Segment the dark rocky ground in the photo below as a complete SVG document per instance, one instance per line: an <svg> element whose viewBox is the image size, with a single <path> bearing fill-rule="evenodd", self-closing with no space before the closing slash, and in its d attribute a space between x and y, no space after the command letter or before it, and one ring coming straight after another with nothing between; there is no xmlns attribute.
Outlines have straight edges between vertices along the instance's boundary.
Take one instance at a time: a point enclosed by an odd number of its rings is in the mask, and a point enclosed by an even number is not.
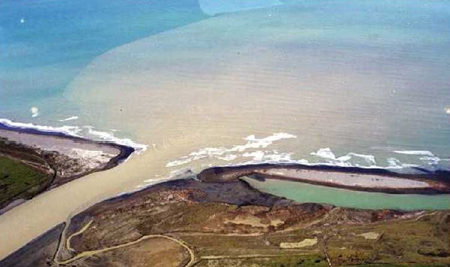
<svg viewBox="0 0 450 267"><path fill-rule="evenodd" d="M372 211L340 208L312 203L298 203L257 191L244 182L237 180L225 183L207 183L192 179L186 179L163 183L129 195L119 197L99 203L72 218L65 229L61 224L1 262L1 267L18 266L179 266L276 266L280 267L297 266L370 266L374 267L401 266L450 266L449 230L450 222L450 212L444 211L405 212L386 210ZM55 247L60 244L58 252Z"/></svg>

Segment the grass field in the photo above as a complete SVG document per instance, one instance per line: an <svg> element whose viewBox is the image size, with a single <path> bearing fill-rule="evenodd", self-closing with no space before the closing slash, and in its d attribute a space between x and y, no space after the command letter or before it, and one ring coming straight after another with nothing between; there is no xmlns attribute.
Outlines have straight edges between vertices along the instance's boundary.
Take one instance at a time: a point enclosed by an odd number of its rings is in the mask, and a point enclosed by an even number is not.
<svg viewBox="0 0 450 267"><path fill-rule="evenodd" d="M41 190L51 181L52 175L45 173L23 163L4 156L0 156L0 208L7 202L13 199L19 198L23 198L27 199L31 197Z"/></svg>

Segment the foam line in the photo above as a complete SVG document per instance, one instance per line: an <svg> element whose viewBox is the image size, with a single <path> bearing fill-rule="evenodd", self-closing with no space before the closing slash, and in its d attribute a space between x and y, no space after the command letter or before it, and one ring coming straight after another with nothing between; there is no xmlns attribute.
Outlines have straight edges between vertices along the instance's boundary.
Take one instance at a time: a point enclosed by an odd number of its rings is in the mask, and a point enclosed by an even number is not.
<svg viewBox="0 0 450 267"><path fill-rule="evenodd" d="M56 127L37 125L30 123L28 123L14 122L8 119L4 119L0 118L0 124L2 124L10 128L23 129L31 129L47 133L60 133L71 136L80 137L78 133L82 131L83 130L79 127L75 126L64 126Z"/></svg>
<svg viewBox="0 0 450 267"><path fill-rule="evenodd" d="M392 152L399 154L411 155L415 155L426 156L432 157L435 155L432 152L423 150L397 150Z"/></svg>
<svg viewBox="0 0 450 267"><path fill-rule="evenodd" d="M102 140L126 146L134 148L137 153L143 152L147 149L147 145L139 144L135 142L130 139L124 138L116 138L113 134L96 130L91 126L85 126L81 127L77 126L64 126L56 127L37 125L29 123L14 122L8 119L0 118L0 128L2 125L6 128L21 130L25 131L30 130L37 132L53 134L58 135L63 135L82 138L83 136L79 134L83 132L83 128L88 130L88 134L96 137Z"/></svg>
<svg viewBox="0 0 450 267"><path fill-rule="evenodd" d="M63 122L74 120L76 120L80 117L76 116L72 116L64 119L61 119L58 121Z"/></svg>

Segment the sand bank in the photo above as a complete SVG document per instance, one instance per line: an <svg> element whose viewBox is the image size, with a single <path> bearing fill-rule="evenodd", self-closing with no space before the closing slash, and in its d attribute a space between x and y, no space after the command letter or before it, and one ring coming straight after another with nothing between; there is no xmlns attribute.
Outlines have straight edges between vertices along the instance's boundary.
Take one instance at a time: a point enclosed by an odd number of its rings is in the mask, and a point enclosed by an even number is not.
<svg viewBox="0 0 450 267"><path fill-rule="evenodd" d="M108 169L116 166L130 155L134 150L128 147L111 143L93 141L81 138L70 136L60 133L41 132L34 130L18 128L13 128L2 125L0 129L0 137L1 141L0 154L34 168L53 177L49 181L39 185L39 189L32 189L33 193L28 194L26 198L33 197L42 192L59 186L91 173ZM25 202L25 200L19 195L2 204L0 215Z"/></svg>
<svg viewBox="0 0 450 267"><path fill-rule="evenodd" d="M371 154L371 147L392 147L396 149L429 150L441 157L448 154L448 125L440 123L448 118L441 108L449 104L440 96L448 85L448 62L443 55L448 55L447 38L440 30L425 33L423 25L430 29L440 29L442 24L428 18L448 17L445 10L425 6L435 6L425 1L409 2L407 11L399 15L397 5L347 1L331 2L325 7L318 1L310 1L294 8L273 8L270 13L266 10L228 14L159 34L114 49L95 59L67 88L62 100L72 102L91 118L85 125L94 125L100 129L127 130L140 143L149 145L151 149L108 171L92 174L50 191L0 217L0 244L8 244L1 247L0 257L7 255L45 231L67 219L69 215L102 200L121 193L134 190L146 180L170 176L170 172L179 169L166 167L169 162L204 148L213 147L232 147L241 143L246 136L266 137L281 132L296 135L297 139L282 140L275 145L265 149L282 153L295 153L301 158L320 148L329 147L338 154L350 153ZM243 156L249 150L240 153L234 162L209 157L181 166L197 172L211 166L242 163L250 159ZM354 27L355 21L364 23L367 27ZM428 16L416 17L418 10ZM339 16L335 16L337 10L342 10ZM427 94L423 94L423 88L428 88Z"/></svg>
<svg viewBox="0 0 450 267"><path fill-rule="evenodd" d="M286 180L347 189L361 191L403 194L446 194L450 193L450 187L449 183L445 178L449 174L446 172L438 172L423 174L402 174L391 172L385 169L350 168L334 166L325 166L289 165L262 164L260 165L254 165L231 167L218 167L206 169L199 174L200 179L207 182L215 182L220 181L225 182L234 180L244 176L249 176L256 179L271 179Z"/></svg>

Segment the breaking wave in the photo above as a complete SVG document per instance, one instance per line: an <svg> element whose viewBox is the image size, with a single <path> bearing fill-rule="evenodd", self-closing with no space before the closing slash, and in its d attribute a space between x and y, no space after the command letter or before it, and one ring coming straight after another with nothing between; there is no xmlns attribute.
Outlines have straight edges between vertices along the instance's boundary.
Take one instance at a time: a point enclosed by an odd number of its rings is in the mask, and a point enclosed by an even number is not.
<svg viewBox="0 0 450 267"><path fill-rule="evenodd" d="M222 147L215 148L213 147L209 147L205 148L192 152L188 155L175 160L171 161L167 163L166 167L173 167L183 165L189 163L193 161L202 159L207 158L214 158L225 161L232 161L236 160L239 156L249 157L264 158L264 155L260 155L244 153L242 156L242 152L252 149L266 148L271 145L275 142L284 139L297 138L297 136L292 134L284 133L275 133L270 136L263 138L258 138L254 135L248 136L242 140L248 141L242 145L236 145L230 148Z"/></svg>
<svg viewBox="0 0 450 267"><path fill-rule="evenodd" d="M394 153L400 154L411 155L415 155L428 156L433 157L434 155L433 153L429 151L419 150L395 150Z"/></svg>
<svg viewBox="0 0 450 267"><path fill-rule="evenodd" d="M130 139L126 138L120 138L116 137L111 133L95 130L94 126L85 126L81 127L77 126L63 126L55 127L49 126L37 125L29 123L14 122L8 119L0 119L0 128L13 129L19 130L32 133L42 133L56 135L62 135L66 136L82 138L91 137L95 137L95 139L109 142L125 146L132 147L135 151L137 153L143 152L147 149L147 145L140 144L135 142Z"/></svg>
<svg viewBox="0 0 450 267"><path fill-rule="evenodd" d="M194 151L187 155L166 163L167 168L179 167L199 160L208 159L213 159L223 161L223 166L256 164L267 163L315 165L324 165L345 167L376 168L400 170L428 171L426 170L440 169L439 162L448 160L439 158L429 151L418 151L396 150L390 152L393 154L404 154L413 157L411 162L403 162L394 157L381 158L377 158L373 155L351 152L341 156L337 156L330 148L322 148L310 153L309 159L301 158L302 159L295 158L295 152L280 152L274 149L266 149L272 144L283 139L296 138L295 135L284 133L277 133L264 138L256 138L253 134L243 139L248 142L242 145L236 145L228 148L224 147L209 147Z"/></svg>

